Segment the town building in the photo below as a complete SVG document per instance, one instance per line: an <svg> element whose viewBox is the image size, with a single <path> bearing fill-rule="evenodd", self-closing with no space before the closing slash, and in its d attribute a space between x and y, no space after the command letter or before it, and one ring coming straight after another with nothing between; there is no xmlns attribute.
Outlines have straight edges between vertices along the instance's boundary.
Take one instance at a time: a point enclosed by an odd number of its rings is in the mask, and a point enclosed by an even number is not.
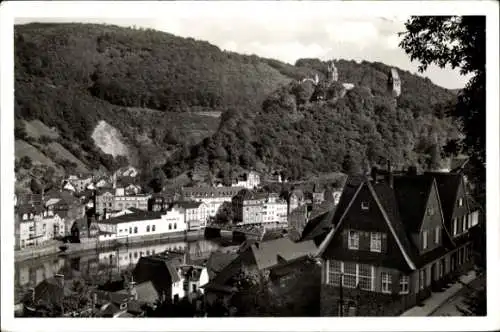
<svg viewBox="0 0 500 332"><path fill-rule="evenodd" d="M328 64L328 81L330 82L334 82L338 81L338 71L336 66L335 65L333 60L330 60Z"/></svg>
<svg viewBox="0 0 500 332"><path fill-rule="evenodd" d="M244 174L233 181L232 187L243 187L249 189L254 189L258 187L259 187L261 180L260 181L260 176L257 172L253 171Z"/></svg>
<svg viewBox="0 0 500 332"><path fill-rule="evenodd" d="M159 301L167 303L177 302L185 297L192 299L194 295L203 291L200 287L208 282L208 273L205 267L190 265L185 263L184 253L168 252L165 252L141 258L137 264L133 272L134 279L139 284L147 282L151 282L160 296Z"/></svg>
<svg viewBox="0 0 500 332"><path fill-rule="evenodd" d="M270 193L256 193L248 190L244 190L234 197L232 201L234 217L235 222L243 224L259 224L272 226L285 225L287 224L287 209L288 205L286 201L280 198L278 194Z"/></svg>
<svg viewBox="0 0 500 332"><path fill-rule="evenodd" d="M171 204L170 209L173 208L178 209L183 212L185 217L184 221L187 226L187 230L196 230L201 228L205 228L209 217L209 209L208 205L203 202L197 201L178 201Z"/></svg>
<svg viewBox="0 0 500 332"><path fill-rule="evenodd" d="M105 213L114 210L114 192L112 188L98 188L95 193L95 212L99 217L104 217Z"/></svg>
<svg viewBox="0 0 500 332"><path fill-rule="evenodd" d="M312 241L298 242L296 243L287 238L281 238L263 242L256 242L241 249L237 256L230 262L223 260L218 264L210 263L213 265L219 265L220 272L215 271L211 268L213 278L204 286L207 303L211 305L218 301L223 302L226 306L230 304L232 297L239 292L244 290L240 283L240 277L243 270L250 274L261 274L267 276L275 289L285 288L287 284L296 274L301 273L303 268L308 267L305 263L315 252L317 248Z"/></svg>
<svg viewBox="0 0 500 332"><path fill-rule="evenodd" d="M219 209L224 202L231 202L233 197L237 195L245 187L185 187L181 189L181 195L184 200L190 200L199 201L205 203L208 207L208 217L215 217Z"/></svg>
<svg viewBox="0 0 500 332"><path fill-rule="evenodd" d="M99 227L101 234L98 238L102 241L106 241L118 239L128 239L128 238L163 234L181 232L187 230L187 226L185 222L185 215L183 210L173 207L165 213L159 212L151 212L147 211L128 214L113 218L98 220L96 222Z"/></svg>
<svg viewBox="0 0 500 332"><path fill-rule="evenodd" d="M362 316L396 316L430 296L432 291L439 291L456 275L470 268L472 264L472 243L467 231L476 223L478 213L469 208L463 188L463 178L449 173L393 176L390 167L384 180L380 180L375 169L370 177L350 177L343 191L340 201L330 222L332 228L317 251L322 263L321 316L353 315Z"/></svg>
<svg viewBox="0 0 500 332"><path fill-rule="evenodd" d="M43 217L43 207L40 205L23 204L15 207L15 250L23 249L27 247L36 246L44 242L44 234L41 225Z"/></svg>
<svg viewBox="0 0 500 332"><path fill-rule="evenodd" d="M151 196L146 194L126 195L125 188L120 188L115 191L113 210L120 210L132 207L145 211L149 210L148 209L148 201Z"/></svg>
<svg viewBox="0 0 500 332"><path fill-rule="evenodd" d="M148 202L148 211L166 211L172 203L176 201L181 200L181 194L174 192L163 192L159 193L153 193ZM191 197L187 199L192 199Z"/></svg>

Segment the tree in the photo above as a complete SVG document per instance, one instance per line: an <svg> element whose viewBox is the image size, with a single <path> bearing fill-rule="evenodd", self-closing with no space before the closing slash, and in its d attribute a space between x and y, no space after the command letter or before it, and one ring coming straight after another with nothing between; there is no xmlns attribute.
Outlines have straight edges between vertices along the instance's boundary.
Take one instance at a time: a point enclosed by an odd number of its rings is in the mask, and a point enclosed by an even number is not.
<svg viewBox="0 0 500 332"><path fill-rule="evenodd" d="M234 218L232 206L231 202L224 202L218 209L216 213L215 220L218 223L225 224L230 223L233 219Z"/></svg>
<svg viewBox="0 0 500 332"><path fill-rule="evenodd" d="M485 128L486 120L485 94L486 36L486 16L417 16L409 19L405 24L406 31L399 34L403 36L400 45L410 57L412 61L416 60L420 61L419 72L425 71L429 65L435 64L443 68L448 65L452 68L459 68L462 75L469 74L473 75L463 90L459 93L457 105L452 115L456 117L462 122L464 136L463 143L464 150L471 158L476 160L480 168L483 164L483 170L479 171L475 180L480 183L485 183L485 173L484 169L486 144ZM485 194L483 190L477 193L481 202L485 203Z"/></svg>
<svg viewBox="0 0 500 332"><path fill-rule="evenodd" d="M20 167L28 170L29 169L32 167L32 161L30 157L28 156L23 156L19 161L19 165Z"/></svg>

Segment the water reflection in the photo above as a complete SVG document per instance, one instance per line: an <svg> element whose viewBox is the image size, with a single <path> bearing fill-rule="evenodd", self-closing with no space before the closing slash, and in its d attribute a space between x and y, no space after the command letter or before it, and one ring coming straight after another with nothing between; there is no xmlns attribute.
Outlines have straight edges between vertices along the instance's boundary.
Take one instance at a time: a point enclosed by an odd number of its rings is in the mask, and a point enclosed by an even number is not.
<svg viewBox="0 0 500 332"><path fill-rule="evenodd" d="M58 273L64 274L66 279L70 279L78 275L97 276L104 274L118 274L123 271L133 267L138 261L140 257L162 252L166 250L172 250L185 252L185 258L187 262L199 263L209 258L210 253L221 247L231 244L214 240L200 239L200 240L189 242L184 241L133 246L128 247L124 246L114 249L106 249L96 252L63 256L62 255L49 257L40 259L29 260L15 263L15 285L17 289L24 289L28 287L33 287L42 281L53 276Z"/></svg>

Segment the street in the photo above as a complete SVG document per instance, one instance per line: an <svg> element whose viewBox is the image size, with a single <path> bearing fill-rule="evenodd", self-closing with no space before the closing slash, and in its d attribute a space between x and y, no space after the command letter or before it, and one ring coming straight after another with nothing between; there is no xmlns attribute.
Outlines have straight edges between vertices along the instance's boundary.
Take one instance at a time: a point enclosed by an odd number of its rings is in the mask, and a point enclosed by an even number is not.
<svg viewBox="0 0 500 332"><path fill-rule="evenodd" d="M460 307L466 308L464 301L466 299L467 295L474 291L472 289L479 289L486 286L486 279L484 274L472 281L467 286L462 289L434 312L430 316L465 316L457 309L457 305Z"/></svg>

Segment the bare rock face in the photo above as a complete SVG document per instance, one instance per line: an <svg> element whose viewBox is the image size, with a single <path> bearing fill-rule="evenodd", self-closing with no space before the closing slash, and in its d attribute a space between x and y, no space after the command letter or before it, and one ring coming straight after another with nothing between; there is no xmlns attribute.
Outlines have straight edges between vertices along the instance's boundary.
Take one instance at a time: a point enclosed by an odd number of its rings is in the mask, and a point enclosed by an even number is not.
<svg viewBox="0 0 500 332"><path fill-rule="evenodd" d="M92 138L97 147L98 147L105 153L110 154L114 157L119 156L128 156L129 152L128 148L122 141L122 136L120 132L115 128L109 124L105 121L101 120L98 124L94 130L92 134Z"/></svg>

